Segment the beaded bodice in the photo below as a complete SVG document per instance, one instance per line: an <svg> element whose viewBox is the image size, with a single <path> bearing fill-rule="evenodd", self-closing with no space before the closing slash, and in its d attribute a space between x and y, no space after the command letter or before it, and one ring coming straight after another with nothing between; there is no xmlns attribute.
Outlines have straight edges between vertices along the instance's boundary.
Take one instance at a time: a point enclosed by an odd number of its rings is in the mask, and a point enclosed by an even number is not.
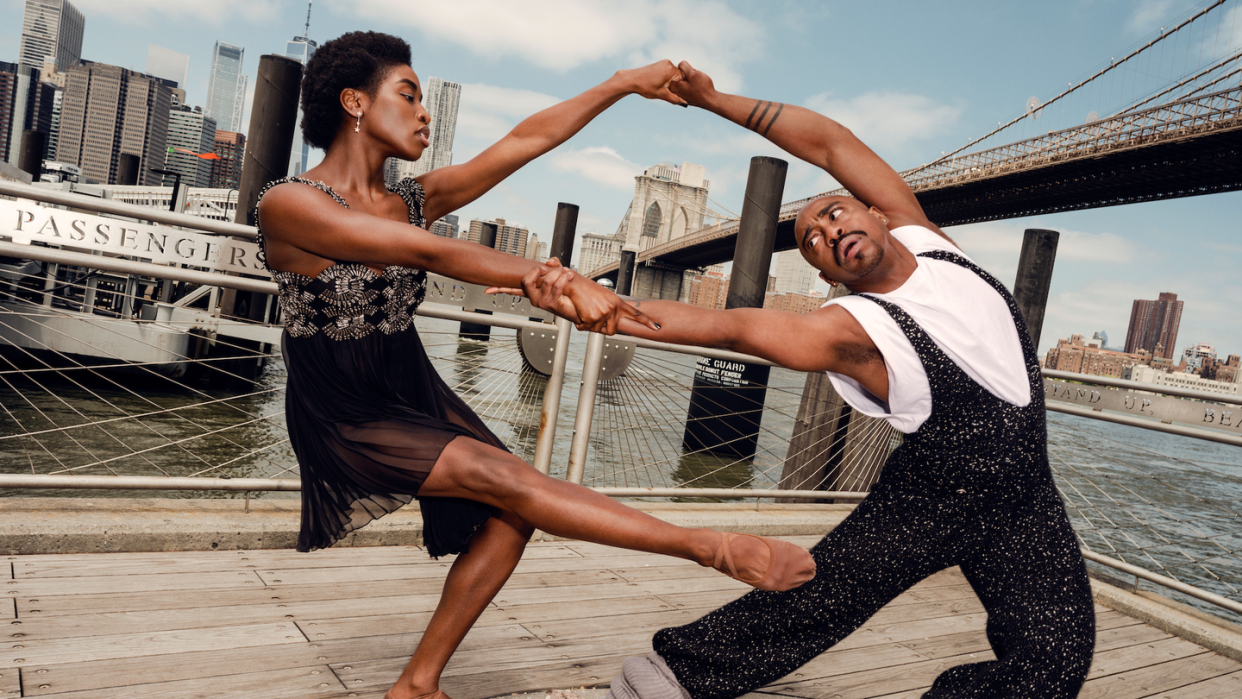
<svg viewBox="0 0 1242 699"><path fill-rule="evenodd" d="M412 325L414 315L426 292L426 271L390 265L379 274L361 263L337 262L313 278L293 272L268 269L279 286L281 307L287 333L294 338L309 337L321 332L330 339L341 341L365 337L377 331L388 335L405 330ZM409 177L391 189L406 201L410 224L422 227L426 224L423 215L424 193L420 183ZM288 182L299 182L319 189L347 208L347 202L324 183L296 177L288 177L271 182L260 192L259 201L271 187ZM261 261L267 265L261 228L258 237Z"/></svg>

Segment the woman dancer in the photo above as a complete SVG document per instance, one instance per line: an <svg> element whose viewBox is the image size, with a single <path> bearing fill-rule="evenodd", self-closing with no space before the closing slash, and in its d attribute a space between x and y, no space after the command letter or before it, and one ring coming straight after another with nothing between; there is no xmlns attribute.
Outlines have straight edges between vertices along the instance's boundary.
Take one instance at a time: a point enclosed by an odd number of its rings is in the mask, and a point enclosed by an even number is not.
<svg viewBox="0 0 1242 699"><path fill-rule="evenodd" d="M387 696L393 699L439 695L439 675L462 638L514 569L534 527L562 536L691 559L763 589L788 590L814 577L814 565L807 552L783 541L674 527L579 486L546 477L510 453L435 372L419 340L411 316L424 295L426 270L474 283L514 288L537 263L424 231L425 224L473 201L526 163L562 143L627 93L683 104L667 88L681 73L668 61L619 73L579 96L535 114L474 159L401 182L392 192L384 186L383 165L388 156L416 160L428 146L430 120L406 42L385 34L355 32L324 44L309 62L302 85L303 133L307 143L327 150L324 161L301 178L281 179L265 188L257 212L266 264L279 284L286 327L282 348L288 370L287 423L303 480L300 551L326 547L348 533L418 497L424 518L425 543L431 556L459 554L447 576L441 600L409 664ZM612 333L621 317L650 322L614 295L582 277L565 275L566 316L581 326Z"/></svg>

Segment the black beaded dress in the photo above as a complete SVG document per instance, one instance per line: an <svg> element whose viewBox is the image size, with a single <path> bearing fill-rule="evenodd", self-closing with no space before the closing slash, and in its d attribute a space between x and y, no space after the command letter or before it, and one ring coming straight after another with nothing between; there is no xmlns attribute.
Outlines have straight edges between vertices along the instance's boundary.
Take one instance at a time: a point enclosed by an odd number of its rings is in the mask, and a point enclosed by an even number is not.
<svg viewBox="0 0 1242 699"><path fill-rule="evenodd" d="M301 528L297 550L306 551L330 546L345 535L413 500L445 447L457 436L472 438L503 449L503 444L443 381L429 360L412 320L426 292L426 271L389 265L379 274L362 264L338 261L314 278L268 268L278 285L285 326L281 346L287 369L286 410L289 437L299 463L302 485ZM424 542L432 557L464 552L471 537L496 510L466 499L418 498L424 521ZM406 202L410 224L425 228L423 188L414 179L405 179L392 189ZM349 205L325 183L293 177L270 182L259 197L278 184L297 182L317 188L343 206Z"/></svg>

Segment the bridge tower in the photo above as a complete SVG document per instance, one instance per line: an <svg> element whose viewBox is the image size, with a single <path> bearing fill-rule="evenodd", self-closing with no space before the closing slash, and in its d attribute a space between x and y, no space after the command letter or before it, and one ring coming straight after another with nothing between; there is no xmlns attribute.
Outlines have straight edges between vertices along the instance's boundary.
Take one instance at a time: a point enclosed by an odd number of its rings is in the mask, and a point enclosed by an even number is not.
<svg viewBox="0 0 1242 699"><path fill-rule="evenodd" d="M684 161L680 167L665 163L652 166L636 179L634 197L613 238L617 257L622 246L644 251L701 229L707 209L707 201L710 182L705 179L705 167ZM639 265L633 281L632 293L639 297L684 300L688 290L687 269L656 263Z"/></svg>

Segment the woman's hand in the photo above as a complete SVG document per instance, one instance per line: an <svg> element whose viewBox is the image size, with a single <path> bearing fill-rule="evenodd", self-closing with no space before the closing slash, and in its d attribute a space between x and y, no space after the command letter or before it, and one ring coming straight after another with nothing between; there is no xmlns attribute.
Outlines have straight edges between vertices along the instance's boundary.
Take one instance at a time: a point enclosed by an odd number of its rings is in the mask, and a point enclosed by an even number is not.
<svg viewBox="0 0 1242 699"><path fill-rule="evenodd" d="M624 83L627 91L651 99L660 99L679 106L687 106L686 101L670 90L670 86L683 79L682 72L670 60L663 60L643 67L618 71L614 77Z"/></svg>
<svg viewBox="0 0 1242 699"><path fill-rule="evenodd" d="M546 267L534 267L522 278L522 289L495 287L488 288L487 293L506 293L525 296L537 307L570 320L578 329L613 335L622 319L632 320L654 330L661 329L658 324L612 292L562 266L556 258L550 258Z"/></svg>

